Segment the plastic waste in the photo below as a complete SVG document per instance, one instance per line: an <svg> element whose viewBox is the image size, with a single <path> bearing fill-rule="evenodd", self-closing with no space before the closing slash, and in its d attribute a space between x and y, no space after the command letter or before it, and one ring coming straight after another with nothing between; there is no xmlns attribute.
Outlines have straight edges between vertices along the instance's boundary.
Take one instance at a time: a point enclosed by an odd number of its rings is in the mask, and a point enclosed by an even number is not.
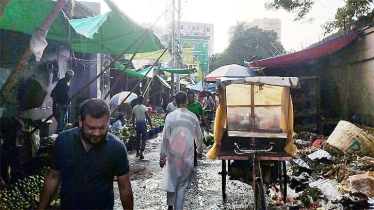
<svg viewBox="0 0 374 210"><path fill-rule="evenodd" d="M341 200L342 198L342 196L336 188L330 183L324 183L321 187L320 189L325 196L328 200L336 200L334 199Z"/></svg>
<svg viewBox="0 0 374 210"><path fill-rule="evenodd" d="M320 149L322 150L319 150L315 152L308 155L308 158L312 160L320 159L325 158L329 160L333 160L333 158L327 151Z"/></svg>
<svg viewBox="0 0 374 210"><path fill-rule="evenodd" d="M312 169L310 167L304 160L300 159L293 159L293 162L300 166L301 167L303 167L307 169Z"/></svg>

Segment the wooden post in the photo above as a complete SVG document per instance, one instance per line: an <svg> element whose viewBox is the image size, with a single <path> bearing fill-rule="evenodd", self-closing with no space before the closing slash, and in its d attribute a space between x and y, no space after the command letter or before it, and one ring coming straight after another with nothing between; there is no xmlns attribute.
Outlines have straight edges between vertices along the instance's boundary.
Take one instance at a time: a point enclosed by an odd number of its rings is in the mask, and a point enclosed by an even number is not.
<svg viewBox="0 0 374 210"><path fill-rule="evenodd" d="M28 63L30 58L33 55L29 47L24 53L16 67L11 73L10 75L2 87L0 91L0 104L6 98L15 82L22 71ZM46 19L40 29L44 32L43 36L46 37L47 34L50 27L58 15L61 10L68 0L58 0L49 15Z"/></svg>
<svg viewBox="0 0 374 210"><path fill-rule="evenodd" d="M4 0L0 1L0 21L6 9L9 2L9 0Z"/></svg>

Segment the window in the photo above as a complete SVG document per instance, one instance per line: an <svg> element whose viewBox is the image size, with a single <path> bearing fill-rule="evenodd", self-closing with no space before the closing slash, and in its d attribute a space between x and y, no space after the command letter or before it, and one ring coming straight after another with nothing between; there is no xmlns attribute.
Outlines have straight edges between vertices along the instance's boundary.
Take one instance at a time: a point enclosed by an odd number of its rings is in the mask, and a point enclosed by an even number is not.
<svg viewBox="0 0 374 210"><path fill-rule="evenodd" d="M193 61L198 61L198 55L193 55Z"/></svg>
<svg viewBox="0 0 374 210"><path fill-rule="evenodd" d="M210 28L207 28L207 32L210 32Z"/></svg>
<svg viewBox="0 0 374 210"><path fill-rule="evenodd" d="M206 47L206 43L203 43L203 47Z"/></svg>
<svg viewBox="0 0 374 210"><path fill-rule="evenodd" d="M195 26L194 27L193 25L192 30L195 30Z"/></svg>
<svg viewBox="0 0 374 210"><path fill-rule="evenodd" d="M183 25L181 25L180 28L183 29Z"/></svg>
<svg viewBox="0 0 374 210"><path fill-rule="evenodd" d="M194 47L194 49L198 49L198 43L193 43Z"/></svg>
<svg viewBox="0 0 374 210"><path fill-rule="evenodd" d="M199 29L199 27L196 27L197 32Z"/></svg>

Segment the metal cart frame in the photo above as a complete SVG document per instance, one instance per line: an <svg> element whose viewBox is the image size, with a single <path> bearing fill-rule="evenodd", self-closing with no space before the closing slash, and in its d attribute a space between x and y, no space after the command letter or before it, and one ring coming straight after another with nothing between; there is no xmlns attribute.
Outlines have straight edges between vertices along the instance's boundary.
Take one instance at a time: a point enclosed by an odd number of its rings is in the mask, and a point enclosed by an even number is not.
<svg viewBox="0 0 374 210"><path fill-rule="evenodd" d="M251 88L250 118L251 124L247 131L230 130L226 115L226 124L227 132L223 139L229 140L227 139L238 137L248 139L251 145L250 149L241 149L237 143L233 142L235 146L233 149L223 149L219 152L218 157L222 162L222 192L223 200L226 200L226 187L227 165L230 171L230 160L243 160L250 161L252 165L252 188L254 192L254 205L255 209L267 209L266 204L263 185L263 176L261 168L261 162L270 162L278 165L278 176L282 197L284 202L286 201L287 191L287 178L285 162L291 160L293 157L284 151L274 151L274 143L279 139L286 141L288 135L292 135L289 132L267 132L267 130L255 129L255 108L256 106L254 101L255 93L254 87L258 85L260 90L262 85L277 86L289 88L298 86L298 78L294 77L250 77L246 78L221 78L217 79L217 88L226 91L226 86L233 84L244 84ZM260 148L256 147L257 139L269 139L269 145L265 148ZM286 122L288 131L288 120L289 114L287 110L287 117ZM291 100L289 100L287 106L292 106ZM289 91L288 92L288 98L290 98ZM228 105L226 103L226 109L228 109Z"/></svg>

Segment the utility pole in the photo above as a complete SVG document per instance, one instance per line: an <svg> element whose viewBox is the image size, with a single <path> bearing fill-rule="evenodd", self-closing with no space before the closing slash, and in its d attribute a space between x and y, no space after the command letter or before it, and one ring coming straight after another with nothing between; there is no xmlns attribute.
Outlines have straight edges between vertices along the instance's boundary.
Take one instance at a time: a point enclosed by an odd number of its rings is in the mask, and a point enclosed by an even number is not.
<svg viewBox="0 0 374 210"><path fill-rule="evenodd" d="M181 68L181 59L180 54L181 50L180 37L180 27L181 9L181 0L178 0L178 11L177 30L177 47L178 49L176 53L175 52L175 57L177 57L177 63L176 67L179 68ZM180 74L176 74L176 91L179 91L180 89ZM177 55L178 53L178 57Z"/></svg>
<svg viewBox="0 0 374 210"><path fill-rule="evenodd" d="M174 69L176 65L175 64L175 0L173 0L172 7L172 21L171 44L171 60L172 66ZM171 95L174 95L175 88L175 84L174 73L172 73L171 76L171 84L172 82L171 91Z"/></svg>

